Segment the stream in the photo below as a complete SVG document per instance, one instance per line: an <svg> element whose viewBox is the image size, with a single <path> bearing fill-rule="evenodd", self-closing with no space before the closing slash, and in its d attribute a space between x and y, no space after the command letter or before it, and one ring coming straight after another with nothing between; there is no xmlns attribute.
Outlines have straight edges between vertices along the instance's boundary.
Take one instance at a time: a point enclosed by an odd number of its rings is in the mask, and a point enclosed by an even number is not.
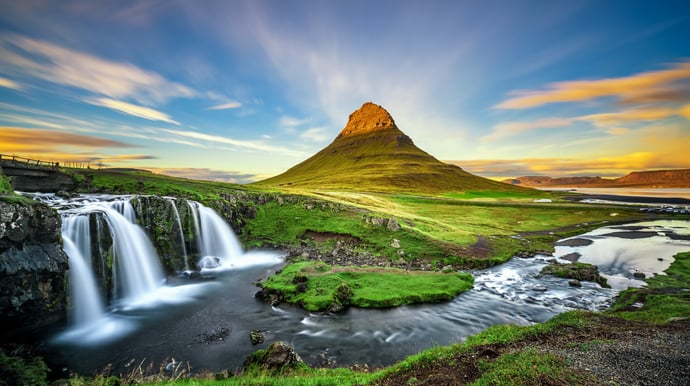
<svg viewBox="0 0 690 386"><path fill-rule="evenodd" d="M137 366L152 365L154 369L171 360L188 362L194 373L203 369L214 371L239 369L249 354L279 339L293 345L307 363L313 366L345 366L365 363L372 367L386 366L432 346L456 343L495 324L527 325L545 321L560 313L573 309L602 310L608 307L617 293L628 286L641 286L646 284L634 276L635 271L651 276L668 268L677 252L690 250L690 220L660 220L608 226L560 242L554 255L562 263L564 257L598 265L613 288L605 289L594 283L582 282L582 287L570 287L568 280L549 276L539 277L538 273L553 257L514 258L499 266L472 272L475 278L474 288L445 303L405 306L390 309L372 310L352 308L340 314L313 313L285 304L275 307L254 298L257 288L255 283L267 277L284 265L281 253L274 251L240 251L226 264L206 271L208 278L191 281L173 278L136 300L108 305L88 323L68 328L48 341L52 362L62 364L69 370L89 375L111 365L113 374L127 373ZM266 342L253 347L248 333L255 329L263 330ZM59 207L67 213L75 213L75 208L62 202ZM74 240L65 249L76 249Z"/></svg>

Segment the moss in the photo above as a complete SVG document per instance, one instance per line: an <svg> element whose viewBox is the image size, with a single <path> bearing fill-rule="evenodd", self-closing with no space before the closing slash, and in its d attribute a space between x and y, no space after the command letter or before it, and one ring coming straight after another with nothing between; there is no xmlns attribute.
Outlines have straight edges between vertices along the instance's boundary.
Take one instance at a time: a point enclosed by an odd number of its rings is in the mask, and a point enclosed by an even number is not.
<svg viewBox="0 0 690 386"><path fill-rule="evenodd" d="M47 385L47 377L50 370L41 357L35 357L30 360L15 356L7 356L4 352L0 350L0 385L5 384L30 385ZM5 383L5 380L12 381L9 383Z"/></svg>
<svg viewBox="0 0 690 386"><path fill-rule="evenodd" d="M269 293L278 293L283 300L289 303L297 304L310 311L331 310L339 310L349 305L365 308L378 308L393 307L405 304L437 302L449 300L472 287L473 279L471 275L462 273L414 272L394 269L347 267L332 267L316 262L301 262L288 265L278 274L271 277L260 285Z"/></svg>

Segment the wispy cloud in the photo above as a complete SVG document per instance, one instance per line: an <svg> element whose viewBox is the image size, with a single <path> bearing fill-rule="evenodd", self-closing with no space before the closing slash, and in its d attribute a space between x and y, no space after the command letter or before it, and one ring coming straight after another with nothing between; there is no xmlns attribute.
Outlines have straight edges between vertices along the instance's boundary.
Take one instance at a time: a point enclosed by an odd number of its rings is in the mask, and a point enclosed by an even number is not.
<svg viewBox="0 0 690 386"><path fill-rule="evenodd" d="M17 90L21 90L23 89L21 85L16 82L6 78L2 77L0 77L0 87L2 87Z"/></svg>
<svg viewBox="0 0 690 386"><path fill-rule="evenodd" d="M510 160L498 159L474 160L453 160L445 162L457 165L472 173L487 177L505 178L535 175L542 175L555 177L566 176L619 176L633 171L658 168L659 155L652 152L635 152L614 157L605 157L587 160L568 158L526 158ZM678 160L664 163L663 167L672 168L682 168L687 167L687 163Z"/></svg>
<svg viewBox="0 0 690 386"><path fill-rule="evenodd" d="M571 125L573 123L573 119L565 118L552 117L550 118L543 118L531 121L508 122L499 124L494 127L494 131L488 135L481 138L484 141L491 141L500 140L521 134L527 132L543 129L550 129L563 127Z"/></svg>
<svg viewBox="0 0 690 386"><path fill-rule="evenodd" d="M35 146L37 145L50 147L66 145L71 146L94 148L107 147L129 148L138 146L123 142L96 137L52 130L46 130L10 127L2 127L2 138L0 142L3 146L15 148L23 146Z"/></svg>
<svg viewBox="0 0 690 386"><path fill-rule="evenodd" d="M166 114L148 107L140 106L125 102L108 98L93 98L84 100L91 104L108 108L130 115L154 121L161 121L177 125L181 124Z"/></svg>
<svg viewBox="0 0 690 386"><path fill-rule="evenodd" d="M213 144L221 144L230 145L242 149L252 151L262 151L272 153L278 153L289 156L300 157L306 155L303 152L280 146L271 145L264 142L255 141L239 140L221 136L205 134L200 132L165 129L158 129L161 131L176 136L198 140Z"/></svg>
<svg viewBox="0 0 690 386"><path fill-rule="evenodd" d="M225 103L213 106L208 108L208 110L220 110L235 109L241 107L242 105L241 103L236 101L232 101L232 102Z"/></svg>
<svg viewBox="0 0 690 386"><path fill-rule="evenodd" d="M688 80L690 80L690 61L686 61L675 64L669 69L639 73L632 76L594 80L557 82L550 84L545 90L515 91L514 96L496 105L496 109L527 109L553 103L572 102L581 102L603 97L613 97L626 103L647 99L666 100L679 100L673 98L685 98L687 94L678 89L679 82L686 82L686 90Z"/></svg>
<svg viewBox="0 0 690 386"><path fill-rule="evenodd" d="M29 75L51 83L59 84L85 90L91 93L119 99L130 99L143 103L160 103L172 98L189 98L197 96L198 92L184 85L166 79L157 73L143 69L130 63L112 61L44 41L17 35L0 35L0 63L7 68L11 68L14 73L22 75Z"/></svg>
<svg viewBox="0 0 690 386"><path fill-rule="evenodd" d="M207 168L152 168L146 167L146 169L155 173L184 178L199 180L213 181L234 183L241 184L250 183L256 181L256 175L252 174L230 171L219 170Z"/></svg>
<svg viewBox="0 0 690 386"><path fill-rule="evenodd" d="M308 140L315 142L324 142L330 138L330 134L326 132L325 128L318 127L310 128L306 130L300 134L300 138Z"/></svg>

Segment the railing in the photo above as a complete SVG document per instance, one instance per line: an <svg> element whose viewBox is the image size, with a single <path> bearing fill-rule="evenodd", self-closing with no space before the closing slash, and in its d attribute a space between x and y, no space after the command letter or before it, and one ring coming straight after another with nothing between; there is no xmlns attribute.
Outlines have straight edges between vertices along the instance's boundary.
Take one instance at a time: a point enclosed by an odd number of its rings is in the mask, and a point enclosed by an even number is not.
<svg viewBox="0 0 690 386"><path fill-rule="evenodd" d="M33 159L12 155L0 154L0 163L6 166L10 166L27 168L36 169L51 169L58 170L60 165L59 162L51 162Z"/></svg>

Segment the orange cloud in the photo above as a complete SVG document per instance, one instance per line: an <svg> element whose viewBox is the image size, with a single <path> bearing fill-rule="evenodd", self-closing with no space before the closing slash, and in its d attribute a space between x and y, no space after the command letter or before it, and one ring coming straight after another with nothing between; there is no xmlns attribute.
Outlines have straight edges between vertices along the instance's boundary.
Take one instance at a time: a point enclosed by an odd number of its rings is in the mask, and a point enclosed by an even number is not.
<svg viewBox="0 0 690 386"><path fill-rule="evenodd" d="M481 160L451 160L446 162L457 165L470 172L487 177L502 178L507 178L531 175L546 175L555 177L564 176L601 176L608 177L621 176L633 171L656 169L690 168L690 163L683 152L672 151L668 154L662 154L650 152L636 152L614 157L604 157L592 159L554 158L528 158L508 160L495 159Z"/></svg>
<svg viewBox="0 0 690 386"><path fill-rule="evenodd" d="M0 142L2 148L12 147L16 148L41 146L52 147L64 145L93 148L106 147L114 147L129 148L138 146L122 142L96 137L59 131L9 127L1 127L2 135Z"/></svg>
<svg viewBox="0 0 690 386"><path fill-rule="evenodd" d="M17 155L29 158L62 163L68 162L79 163L104 164L114 162L126 162L136 160L152 159L152 156L131 154L117 155L103 154L95 150L105 148L132 148L137 146L123 142L90 136L58 131L10 127L0 127L0 153L11 155Z"/></svg>
<svg viewBox="0 0 690 386"><path fill-rule="evenodd" d="M679 63L668 69L664 70L645 72L626 77L592 80L557 82L548 85L547 89L543 90L517 92L515 96L504 101L494 107L500 109L524 109L536 107L551 103L574 102L580 102L608 96L615 97L620 101L627 102L643 99L660 99L677 101L687 99L687 94L678 90L678 82L690 80L690 61Z"/></svg>
<svg viewBox="0 0 690 386"><path fill-rule="evenodd" d="M678 110L668 107L646 107L644 108L634 108L616 112L608 113L595 114L579 117L576 119L592 122L595 126L602 127L606 127L618 125L628 122L643 121L655 121L667 118L679 114Z"/></svg>

